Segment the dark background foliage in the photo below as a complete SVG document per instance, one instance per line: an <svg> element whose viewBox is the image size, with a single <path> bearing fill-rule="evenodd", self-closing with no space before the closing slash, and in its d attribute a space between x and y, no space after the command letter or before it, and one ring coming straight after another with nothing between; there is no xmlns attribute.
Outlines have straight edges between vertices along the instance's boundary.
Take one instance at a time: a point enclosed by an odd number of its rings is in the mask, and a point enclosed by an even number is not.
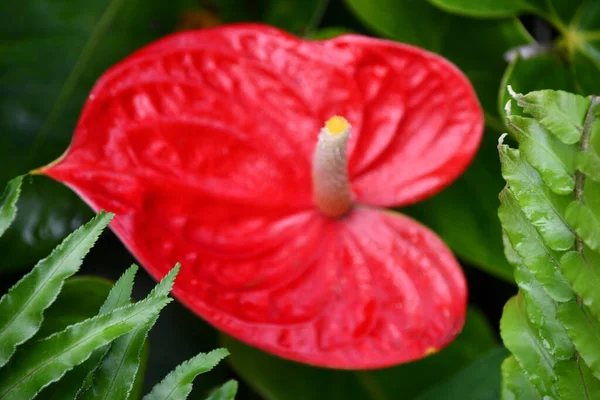
<svg viewBox="0 0 600 400"><path fill-rule="evenodd" d="M517 291L512 281L512 270L503 257L500 228L496 215L497 195L503 185L495 148L497 137L505 130L500 110L505 101L504 84L511 83L518 92L543 87L572 90L589 95L600 84L589 77L598 71L594 39L584 40L568 21L583 12L593 32L597 8L592 1L556 1L553 15L538 7L538 0L524 1L529 8L512 7L500 12L470 8L474 1L432 0L433 5L423 0L183 0L156 1L128 0L3 0L0 5L0 181L48 163L60 155L68 145L79 111L93 83L107 68L141 46L172 31L240 21L262 21L310 38L323 38L349 31L393 39L424 47L448 57L466 73L475 85L486 116L486 133L482 148L471 169L453 186L426 202L403 210L432 227L448 242L463 264L469 283L470 303L487 317L493 328L493 336L477 341L477 330L465 340L473 346L473 355L460 361L463 349L432 361L444 371L437 381L418 381L419 388L396 387L400 390L434 399L437 393L454 393L452 375L467 388L464 379L489 385L481 390L492 400L499 390L499 365L505 354L501 348L479 357L498 345L498 323L505 301ZM390 381L414 380L430 367L427 363L374 375L358 374L355 380L346 375L278 361L220 336L217 331L176 302L165 309L149 337L150 349L145 386L149 388L181 361L224 344L231 348L233 368L225 362L197 382L194 393L201 393L231 377L240 379L239 399L352 398L389 398ZM40 176L25 185L16 222L0 242L0 286L4 293L34 262L48 254L58 241L92 215L87 206L65 187ZM114 281L134 259L112 233L105 233L87 259L81 274L102 276ZM505 53L512 48L534 42L556 45L550 50L529 58L506 62ZM134 296L141 299L154 284L142 268L139 273ZM95 307L74 301L65 313ZM279 380L290 389L283 396L270 382ZM477 371L487 371L492 380L478 379ZM322 389L316 392L301 389L310 386ZM252 375L249 370L260 371L263 376ZM476 358L480 364L468 366Z"/></svg>

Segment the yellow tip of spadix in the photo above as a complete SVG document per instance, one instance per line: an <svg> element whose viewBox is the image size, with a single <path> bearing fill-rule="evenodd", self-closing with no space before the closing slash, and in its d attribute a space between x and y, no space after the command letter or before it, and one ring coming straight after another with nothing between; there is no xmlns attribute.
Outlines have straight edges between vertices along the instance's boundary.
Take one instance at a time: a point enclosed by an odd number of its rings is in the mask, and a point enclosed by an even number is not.
<svg viewBox="0 0 600 400"><path fill-rule="evenodd" d="M343 117L339 116L332 116L326 123L326 128L332 135L336 135L340 134L349 128L349 124L347 120Z"/></svg>

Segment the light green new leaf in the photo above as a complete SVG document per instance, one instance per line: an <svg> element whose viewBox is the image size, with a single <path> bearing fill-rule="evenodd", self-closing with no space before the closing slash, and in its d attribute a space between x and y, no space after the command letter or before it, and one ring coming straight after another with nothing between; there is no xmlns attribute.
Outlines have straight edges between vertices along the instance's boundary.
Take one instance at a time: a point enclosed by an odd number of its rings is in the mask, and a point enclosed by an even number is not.
<svg viewBox="0 0 600 400"><path fill-rule="evenodd" d="M525 374L540 395L557 398L557 393L554 384L557 378L553 368L555 362L552 357L544 347L532 326L529 320L525 303L523 299L522 295L518 294L506 303L500 323L500 330L501 336L506 346L511 352L523 369Z"/></svg>
<svg viewBox="0 0 600 400"><path fill-rule="evenodd" d="M557 251L570 249L573 245L576 238L564 219L565 210L570 201L568 197L556 195L544 184L538 172L521 157L519 150L509 148L507 145L500 145L498 149L502 167L502 174L519 204L524 214L539 233L548 247Z"/></svg>
<svg viewBox="0 0 600 400"><path fill-rule="evenodd" d="M111 344L110 349L102 360L101 364L95 372L93 378L93 382L90 388L81 395L80 399L84 400L99 399L127 399L132 389L140 365L141 355L148 333L155 323L159 315L145 323L127 334L117 339ZM166 297L169 293L180 268L178 263L153 290L149 297Z"/></svg>
<svg viewBox="0 0 600 400"><path fill-rule="evenodd" d="M14 352L17 346L32 337L39 329L42 322L44 310L54 302L63 285L64 280L79 270L83 258L94 244L100 234L112 219L113 214L101 212L89 222L71 234L46 258L40 261L31 272L26 275L16 284L0 300L0 366L4 365Z"/></svg>
<svg viewBox="0 0 600 400"><path fill-rule="evenodd" d="M560 272L560 265L558 255L546 247L540 235L529 222L521 210L512 192L506 188L500 194L500 204L498 215L503 227L504 231L516 253L522 258L524 264L531 272L535 278L544 288L551 298L557 301L567 301L574 298L574 294L567 282Z"/></svg>
<svg viewBox="0 0 600 400"><path fill-rule="evenodd" d="M580 201L574 201L566 208L565 218L581 238L582 238L586 245L596 251L600 251L600 221L597 217L592 208Z"/></svg>
<svg viewBox="0 0 600 400"><path fill-rule="evenodd" d="M2 236L6 230L14 220L17 212L17 206L16 204L20 194L21 187L23 176L19 176L9 181L8 182L0 198L0 236Z"/></svg>
<svg viewBox="0 0 600 400"><path fill-rule="evenodd" d="M600 381L594 377L589 368L581 359L579 361L573 360L563 360L556 363L555 370L559 378L556 384L560 399L600 400Z"/></svg>
<svg viewBox="0 0 600 400"><path fill-rule="evenodd" d="M186 399L192 389L192 382L198 375L209 371L213 368L224 358L229 354L227 350L223 349L217 349L205 354L202 353L183 363L178 366L153 388L150 393L143 397L144 400L182 400Z"/></svg>
<svg viewBox="0 0 600 400"><path fill-rule="evenodd" d="M529 114L537 120L547 129L555 135L562 141L567 144L572 144L576 143L580 140L586 115L591 103L590 99L582 96L558 90L541 90L528 93L524 95L519 93L511 92L511 96L515 99L524 112Z"/></svg>
<svg viewBox="0 0 600 400"><path fill-rule="evenodd" d="M205 400L234 400L237 392L238 386L237 381L233 380L230 380L224 384L209 395Z"/></svg>
<svg viewBox="0 0 600 400"><path fill-rule="evenodd" d="M520 289L526 304L527 316L533 329L535 329L542 345L552 358L556 360L566 360L573 357L575 349L565 329L557 319L556 315L557 309L555 302L551 299L540 284L535 279L529 270L520 264L515 270L515 279Z"/></svg>
<svg viewBox="0 0 600 400"><path fill-rule="evenodd" d="M525 375L522 368L513 356L506 358L501 367L503 384L501 400L541 400L541 398L535 389Z"/></svg>
<svg viewBox="0 0 600 400"><path fill-rule="evenodd" d="M600 322L594 318L586 307L572 300L571 302L563 303L558 306L558 318L565 326L578 352L585 362L590 368L595 376L600 380Z"/></svg>
<svg viewBox="0 0 600 400"><path fill-rule="evenodd" d="M576 161L576 165L577 169L585 174L587 178L592 179L597 182L600 182L600 158L595 152L589 151L582 151L577 154Z"/></svg>
<svg viewBox="0 0 600 400"><path fill-rule="evenodd" d="M519 116L508 116L507 121L519 143L519 150L521 154L537 171L546 185L555 193L561 195L567 195L573 192L575 185L575 164L574 160L577 152L577 146L564 144L551 134L536 120Z"/></svg>
<svg viewBox="0 0 600 400"><path fill-rule="evenodd" d="M89 358L95 350L106 345L115 339L146 323L150 319L155 317L170 300L164 297L153 297L129 306L122 307L108 314L101 315L72 326L61 332L27 346L25 350L18 352L8 365L0 371L0 400L31 398L43 388L62 377L65 373Z"/></svg>
<svg viewBox="0 0 600 400"><path fill-rule="evenodd" d="M571 284L573 289L582 300L583 303L597 319L600 319L600 257L595 253L586 248L585 251L585 258L577 251L567 252L561 259L561 268L562 272L566 278Z"/></svg>

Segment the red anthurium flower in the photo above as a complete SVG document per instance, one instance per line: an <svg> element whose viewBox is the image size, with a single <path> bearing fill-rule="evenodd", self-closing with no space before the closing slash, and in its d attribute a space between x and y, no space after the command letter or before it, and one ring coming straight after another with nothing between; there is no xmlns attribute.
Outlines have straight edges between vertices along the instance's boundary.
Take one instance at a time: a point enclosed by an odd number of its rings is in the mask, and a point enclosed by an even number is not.
<svg viewBox="0 0 600 400"><path fill-rule="evenodd" d="M482 112L470 83L455 67L441 57L420 49L383 40L347 35L324 41L305 41L263 25L234 25L212 29L180 33L151 44L108 71L95 86L82 113L71 146L63 157L40 171L68 185L95 209L107 209L117 214L111 228L153 276L160 279L178 260L183 266L173 292L186 306L229 335L275 354L314 365L342 368L377 368L418 359L447 345L463 327L466 309L465 277L450 251L433 232L412 219L381 208L411 204L432 195L451 183L468 166L478 147L482 132Z"/></svg>

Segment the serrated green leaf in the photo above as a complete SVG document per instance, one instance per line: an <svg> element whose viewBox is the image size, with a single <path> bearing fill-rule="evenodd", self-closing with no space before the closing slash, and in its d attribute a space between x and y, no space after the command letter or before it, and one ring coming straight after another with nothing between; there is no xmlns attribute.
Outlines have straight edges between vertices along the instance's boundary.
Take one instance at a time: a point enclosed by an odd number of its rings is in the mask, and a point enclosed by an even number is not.
<svg viewBox="0 0 600 400"><path fill-rule="evenodd" d="M565 326L579 354L590 368L596 378L600 379L600 322L595 318L592 315L586 307L574 301L559 304L557 314L558 318Z"/></svg>
<svg viewBox="0 0 600 400"><path fill-rule="evenodd" d="M16 217L17 210L17 206L16 204L19 197L23 178L23 176L19 176L7 182L7 184L0 198L0 235L1 237Z"/></svg>
<svg viewBox="0 0 600 400"><path fill-rule="evenodd" d="M171 299L158 297L152 297L134 304L120 308L108 314L101 315L72 326L43 340L31 344L23 351L18 352L8 365L0 371L0 399L16 399L31 398L43 388L62 377L65 373L89 358L95 350L106 345L115 339L129 332L157 315Z"/></svg>
<svg viewBox="0 0 600 400"><path fill-rule="evenodd" d="M594 377L587 365L581 360L577 361L575 359L558 361L555 366L555 370L559 378L556 385L561 399L569 399L596 400L600 399L600 381Z"/></svg>
<svg viewBox="0 0 600 400"><path fill-rule="evenodd" d="M152 389L150 393L143 397L144 400L181 400L186 399L192 389L192 382L198 375L209 371L213 368L224 358L229 354L227 350L223 349L217 349L205 354L200 354L185 362L179 365Z"/></svg>
<svg viewBox="0 0 600 400"><path fill-rule="evenodd" d="M568 197L556 195L545 186L539 174L521 156L519 150L512 149L506 145L500 145L498 149L502 167L502 174L519 204L521 209L527 218L539 233L548 247L558 251L571 249L576 238L564 219L565 210L570 201Z"/></svg>
<svg viewBox="0 0 600 400"><path fill-rule="evenodd" d="M498 215L507 236L514 250L522 259L524 264L531 272L535 278L544 288L551 298L557 301L567 301L574 298L574 294L567 282L560 272L560 263L557 254L546 247L540 235L529 222L521 210L511 190L505 188L499 195L501 205L498 211Z"/></svg>
<svg viewBox="0 0 600 400"><path fill-rule="evenodd" d="M0 366L4 365L15 351L16 347L30 338L39 330L42 322L44 310L54 302L63 285L64 280L79 270L83 258L94 244L100 234L112 219L113 214L101 212L89 222L71 234L46 258L40 261L31 272L26 275L16 284L0 300Z"/></svg>
<svg viewBox="0 0 600 400"><path fill-rule="evenodd" d="M522 368L513 356L506 358L501 367L503 384L501 400L541 400L541 398L535 389L525 375Z"/></svg>
<svg viewBox="0 0 600 400"><path fill-rule="evenodd" d="M555 363L552 357L544 347L540 339L534 330L529 320L525 303L522 296L519 294L506 302L500 323L500 331L502 339L506 346L511 352L523 369L524 373L540 395L557 398L557 393L554 384L557 378L553 368Z"/></svg>
<svg viewBox="0 0 600 400"><path fill-rule="evenodd" d="M110 349L103 358L101 364L94 373L92 386L79 397L83 400L100 399L127 399L132 389L139 367L143 348L149 332L157 320L158 315L139 327L117 339L111 344ZM166 297L169 293L180 268L178 263L161 281L148 297Z"/></svg>
<svg viewBox="0 0 600 400"><path fill-rule="evenodd" d="M509 116L506 121L518 140L520 153L537 171L546 185L556 194L565 195L572 193L575 187L575 156L577 152L576 146L564 144L551 134L536 120L519 116Z"/></svg>
<svg viewBox="0 0 600 400"><path fill-rule="evenodd" d="M238 386L237 381L233 380L230 380L224 384L209 395L205 400L234 400L237 392Z"/></svg>
<svg viewBox="0 0 600 400"><path fill-rule="evenodd" d="M585 305L596 318L600 319L600 263L600 257L595 253L586 248L585 253L587 257L584 258L583 255L576 251L566 253L561 259L561 269L563 274L571 284L573 289L582 300ZM592 262L587 261L592 258Z"/></svg>
<svg viewBox="0 0 600 400"><path fill-rule="evenodd" d="M556 304L547 294L542 287L535 279L529 270L520 264L515 271L515 279L520 289L526 304L527 316L533 329L535 329L542 345L552 358L556 360L565 360L573 357L575 349L565 329L557 319L556 315L557 309Z"/></svg>
<svg viewBox="0 0 600 400"><path fill-rule="evenodd" d="M540 90L525 94L511 93L512 96L525 113L529 114L537 120L547 129L555 135L562 141L567 144L572 144L577 143L580 139L582 134L585 118L591 103L590 99L574 94L558 90Z"/></svg>

